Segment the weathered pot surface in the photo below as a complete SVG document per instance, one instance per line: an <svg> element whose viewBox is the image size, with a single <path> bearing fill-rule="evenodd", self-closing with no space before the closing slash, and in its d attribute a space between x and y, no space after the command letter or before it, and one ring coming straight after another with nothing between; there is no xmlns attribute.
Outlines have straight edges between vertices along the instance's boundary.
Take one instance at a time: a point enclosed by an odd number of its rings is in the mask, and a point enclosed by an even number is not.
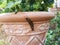
<svg viewBox="0 0 60 45"><path fill-rule="evenodd" d="M48 31L49 25L49 21L54 17L54 13L50 12L18 12L17 14L11 13L0 14L0 23L3 24L2 28L3 28L5 32L8 36L7 40L8 39L10 41L11 45L44 45L44 41L46 37L46 32ZM34 27L34 31L33 29ZM29 21L30 21L30 22L29 23ZM30 24L31 23L33 24ZM31 28L31 26L32 26L32 27Z"/></svg>

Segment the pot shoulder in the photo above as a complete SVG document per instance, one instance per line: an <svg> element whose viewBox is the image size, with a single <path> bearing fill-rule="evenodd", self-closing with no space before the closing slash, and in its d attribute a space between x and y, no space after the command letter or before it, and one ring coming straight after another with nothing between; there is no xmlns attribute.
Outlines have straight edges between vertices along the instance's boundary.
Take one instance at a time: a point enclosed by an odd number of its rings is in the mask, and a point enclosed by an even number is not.
<svg viewBox="0 0 60 45"><path fill-rule="evenodd" d="M16 15L13 11L13 13L8 13L0 14L0 22L26 22L26 18L28 18L32 20L34 22L43 21L50 20L54 17L54 13L50 12L18 12Z"/></svg>

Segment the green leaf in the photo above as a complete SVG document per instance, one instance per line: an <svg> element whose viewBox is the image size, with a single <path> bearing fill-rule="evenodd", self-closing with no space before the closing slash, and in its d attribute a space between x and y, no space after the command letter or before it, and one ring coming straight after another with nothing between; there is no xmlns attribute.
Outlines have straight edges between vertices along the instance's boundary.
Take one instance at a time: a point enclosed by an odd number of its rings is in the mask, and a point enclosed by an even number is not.
<svg viewBox="0 0 60 45"><path fill-rule="evenodd" d="M3 2L0 2L0 8L5 8L7 4L7 0L3 0Z"/></svg>
<svg viewBox="0 0 60 45"><path fill-rule="evenodd" d="M6 7L7 8L12 8L14 6L14 2L9 2Z"/></svg>

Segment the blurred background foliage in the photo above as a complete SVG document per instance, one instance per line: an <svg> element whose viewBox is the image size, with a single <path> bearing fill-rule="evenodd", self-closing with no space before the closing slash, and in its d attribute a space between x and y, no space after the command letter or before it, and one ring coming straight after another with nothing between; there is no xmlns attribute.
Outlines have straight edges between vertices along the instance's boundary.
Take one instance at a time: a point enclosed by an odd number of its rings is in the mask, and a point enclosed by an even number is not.
<svg viewBox="0 0 60 45"><path fill-rule="evenodd" d="M0 11L1 9L0 13L1 11L4 12L12 12L25 11L47 11L49 7L53 7L53 4L54 0L0 0Z"/></svg>
<svg viewBox="0 0 60 45"><path fill-rule="evenodd" d="M60 45L60 12L57 12L56 17L55 18L51 20L50 25L51 25L49 30L47 34L47 38L45 44L46 45Z"/></svg>
<svg viewBox="0 0 60 45"><path fill-rule="evenodd" d="M49 9L47 8L53 7L54 0L0 0L0 13L12 12L16 12L21 11L21 12L28 11L47 11ZM46 37L45 45L60 45L60 13L58 11L57 13L56 16L57 14L56 18L52 19L50 23L50 25L53 25L51 26L50 27L50 28L47 34L47 39Z"/></svg>

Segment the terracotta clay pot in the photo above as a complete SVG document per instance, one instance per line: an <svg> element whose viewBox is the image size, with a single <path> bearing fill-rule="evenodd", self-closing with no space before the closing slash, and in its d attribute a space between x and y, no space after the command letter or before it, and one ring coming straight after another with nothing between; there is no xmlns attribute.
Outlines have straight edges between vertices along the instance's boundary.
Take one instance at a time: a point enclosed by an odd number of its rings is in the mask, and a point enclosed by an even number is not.
<svg viewBox="0 0 60 45"><path fill-rule="evenodd" d="M60 12L60 7L57 7L57 10L56 8L52 8L48 11L52 12L56 12L56 11Z"/></svg>
<svg viewBox="0 0 60 45"><path fill-rule="evenodd" d="M44 45L45 37L46 39L46 34L49 28L49 21L54 17L54 13L50 12L19 12L16 14L14 13L10 13L0 14L0 24L3 24L2 28L3 28L8 37L6 38L9 40L11 45Z"/></svg>
<svg viewBox="0 0 60 45"><path fill-rule="evenodd" d="M60 11L60 7L57 7L57 10Z"/></svg>

